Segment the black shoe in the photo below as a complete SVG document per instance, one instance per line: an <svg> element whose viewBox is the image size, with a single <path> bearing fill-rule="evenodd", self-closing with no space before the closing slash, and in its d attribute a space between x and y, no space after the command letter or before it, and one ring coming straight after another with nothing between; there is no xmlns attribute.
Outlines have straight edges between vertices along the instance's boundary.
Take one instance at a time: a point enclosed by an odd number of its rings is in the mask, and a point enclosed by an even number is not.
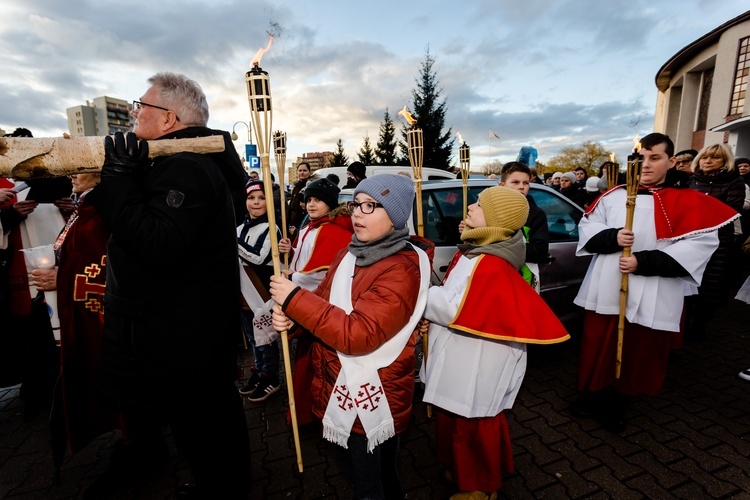
<svg viewBox="0 0 750 500"><path fill-rule="evenodd" d="M572 403L569 408L570 412L574 417L583 418L587 418L595 416L598 410L597 405L598 403L596 393L588 392L584 392L577 400Z"/></svg>
<svg viewBox="0 0 750 500"><path fill-rule="evenodd" d="M603 399L602 413L598 417L604 428L614 433L622 433L626 427L626 423L625 414L631 398L612 389L606 393Z"/></svg>
<svg viewBox="0 0 750 500"><path fill-rule="evenodd" d="M248 396L248 400L252 402L259 402L263 401L279 390L280 386L278 379L273 379L265 375L262 375L261 381L252 393Z"/></svg>
<svg viewBox="0 0 750 500"><path fill-rule="evenodd" d="M255 389L256 389L262 378L262 374L253 367L251 370L251 374L247 382L243 387L239 389L239 393L243 395L247 395L252 394Z"/></svg>
<svg viewBox="0 0 750 500"><path fill-rule="evenodd" d="M175 498L182 500L188 500L197 499L201 498L201 497L194 483L187 483L175 489Z"/></svg>

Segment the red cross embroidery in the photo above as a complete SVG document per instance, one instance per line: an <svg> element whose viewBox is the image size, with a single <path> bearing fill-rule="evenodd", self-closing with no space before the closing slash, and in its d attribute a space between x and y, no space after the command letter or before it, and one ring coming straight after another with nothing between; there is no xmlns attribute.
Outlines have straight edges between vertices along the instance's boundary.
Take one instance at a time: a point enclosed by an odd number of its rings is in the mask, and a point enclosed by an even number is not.
<svg viewBox="0 0 750 500"><path fill-rule="evenodd" d="M352 399L348 390L345 385L335 386L334 393L339 403L339 407L345 411L349 410L353 408Z"/></svg>
<svg viewBox="0 0 750 500"><path fill-rule="evenodd" d="M355 399L355 404L359 407L361 407L365 410L374 411L378 408L378 404L380 401L380 396L384 394L382 386L377 387L367 383L362 385L360 390L357 395L359 399Z"/></svg>
<svg viewBox="0 0 750 500"><path fill-rule="evenodd" d="M84 307L92 312L103 313L102 298L105 292L105 284L90 282L89 279L95 279L102 271L102 267L106 265L106 255L101 258L101 264L92 263L84 268L84 274L75 274L73 297L74 301L84 301Z"/></svg>

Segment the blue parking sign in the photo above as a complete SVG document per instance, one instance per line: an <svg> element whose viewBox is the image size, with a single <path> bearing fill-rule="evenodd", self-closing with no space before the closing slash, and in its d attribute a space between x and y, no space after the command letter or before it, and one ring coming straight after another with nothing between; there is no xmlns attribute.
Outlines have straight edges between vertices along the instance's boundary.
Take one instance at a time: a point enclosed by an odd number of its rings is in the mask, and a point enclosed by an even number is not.
<svg viewBox="0 0 750 500"><path fill-rule="evenodd" d="M257 146L253 144L245 144L245 151L246 155L245 155L249 165L249 168L260 168L260 158L257 154Z"/></svg>

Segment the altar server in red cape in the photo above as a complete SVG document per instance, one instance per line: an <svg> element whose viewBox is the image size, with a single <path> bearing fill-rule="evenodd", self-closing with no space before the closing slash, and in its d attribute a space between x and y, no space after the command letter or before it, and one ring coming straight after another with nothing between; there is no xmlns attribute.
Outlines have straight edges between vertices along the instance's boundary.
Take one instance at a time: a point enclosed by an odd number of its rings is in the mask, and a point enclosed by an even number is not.
<svg viewBox="0 0 750 500"><path fill-rule="evenodd" d="M337 185L327 178L322 178L309 183L304 191L304 198L310 222L298 232L292 246L289 239L282 239L278 245L281 253L291 252L290 267L290 278L292 282L304 289L312 291L316 289L326 275L337 253L348 246L352 239L353 229L351 219L345 205L339 205L338 198L340 190ZM310 383L312 376L312 368L309 355L312 339L307 333L301 333L297 340L297 346L293 379L298 424L303 425L315 421L310 400Z"/></svg>
<svg viewBox="0 0 750 500"><path fill-rule="evenodd" d="M482 191L477 202L469 207L462 242L442 285L430 288L424 317L430 324L424 400L434 405L436 411L438 459L446 466L459 490L451 499L494 499L502 485L502 473L513 469L510 436L504 410L511 408L520 388L526 369L526 343L551 344L567 340L569 336L559 320L520 273L526 256L525 236L521 230L527 218L530 207L522 192L499 186Z"/></svg>
<svg viewBox="0 0 750 500"><path fill-rule="evenodd" d="M731 222L740 215L720 201L687 188L678 188L672 177L674 145L667 135L652 133L642 138L640 153L643 157L641 187L637 196L632 231L624 229L626 213L626 190L621 185L603 194L587 211L579 224L578 256L594 255L575 302L586 309L577 388L584 393L570 408L575 416L598 418L610 431L621 432L625 427L625 411L630 397L639 394L658 396L666 375L669 351L675 336L680 330L685 296L696 293L709 259L718 246L717 229ZM620 378L615 378L616 352L621 280L622 273L629 273L628 291ZM632 256L623 258L622 249L632 246Z"/></svg>

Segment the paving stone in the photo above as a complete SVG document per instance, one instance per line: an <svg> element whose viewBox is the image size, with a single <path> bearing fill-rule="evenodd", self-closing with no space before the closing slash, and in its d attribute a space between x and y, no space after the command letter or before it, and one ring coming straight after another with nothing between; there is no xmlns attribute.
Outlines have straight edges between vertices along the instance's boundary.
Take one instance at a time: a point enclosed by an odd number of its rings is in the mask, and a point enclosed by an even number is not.
<svg viewBox="0 0 750 500"><path fill-rule="evenodd" d="M687 481L688 477L656 459L652 454L645 451L643 451L627 458L627 461L644 469L649 475L653 476L661 487L668 490Z"/></svg>
<svg viewBox="0 0 750 500"><path fill-rule="evenodd" d="M576 384L579 338L556 346L531 346L526 379L513 408L507 413L513 447L515 471L505 475L500 499L550 498L616 499L723 498L750 500L750 386L735 375L750 360L750 336L745 331L750 305L732 304L717 317L709 342L689 343L671 356L667 380L660 397L635 397L628 413L629 426L621 435L607 432L596 419L572 419L567 406L577 397ZM251 498L266 499L351 498L351 486L334 462L331 444L322 439L319 424L300 428L305 473L298 474L291 430L284 421L288 398L284 389L259 405L243 400L251 443L252 471L248 476ZM118 436L113 432L100 437L79 454L65 458L61 485L54 485L45 414L25 423L18 387L0 389L0 498L24 500L76 498L106 469ZM435 457L435 421L426 417L426 406L420 401L420 385L415 393L412 423L402 438L402 477L409 499L446 499L456 488L443 478L443 469ZM165 435L171 453L161 475L118 492L112 500L158 500L174 498L174 487L192 480L189 466L176 449L170 434ZM241 358L244 369L249 368L253 355L248 351Z"/></svg>

